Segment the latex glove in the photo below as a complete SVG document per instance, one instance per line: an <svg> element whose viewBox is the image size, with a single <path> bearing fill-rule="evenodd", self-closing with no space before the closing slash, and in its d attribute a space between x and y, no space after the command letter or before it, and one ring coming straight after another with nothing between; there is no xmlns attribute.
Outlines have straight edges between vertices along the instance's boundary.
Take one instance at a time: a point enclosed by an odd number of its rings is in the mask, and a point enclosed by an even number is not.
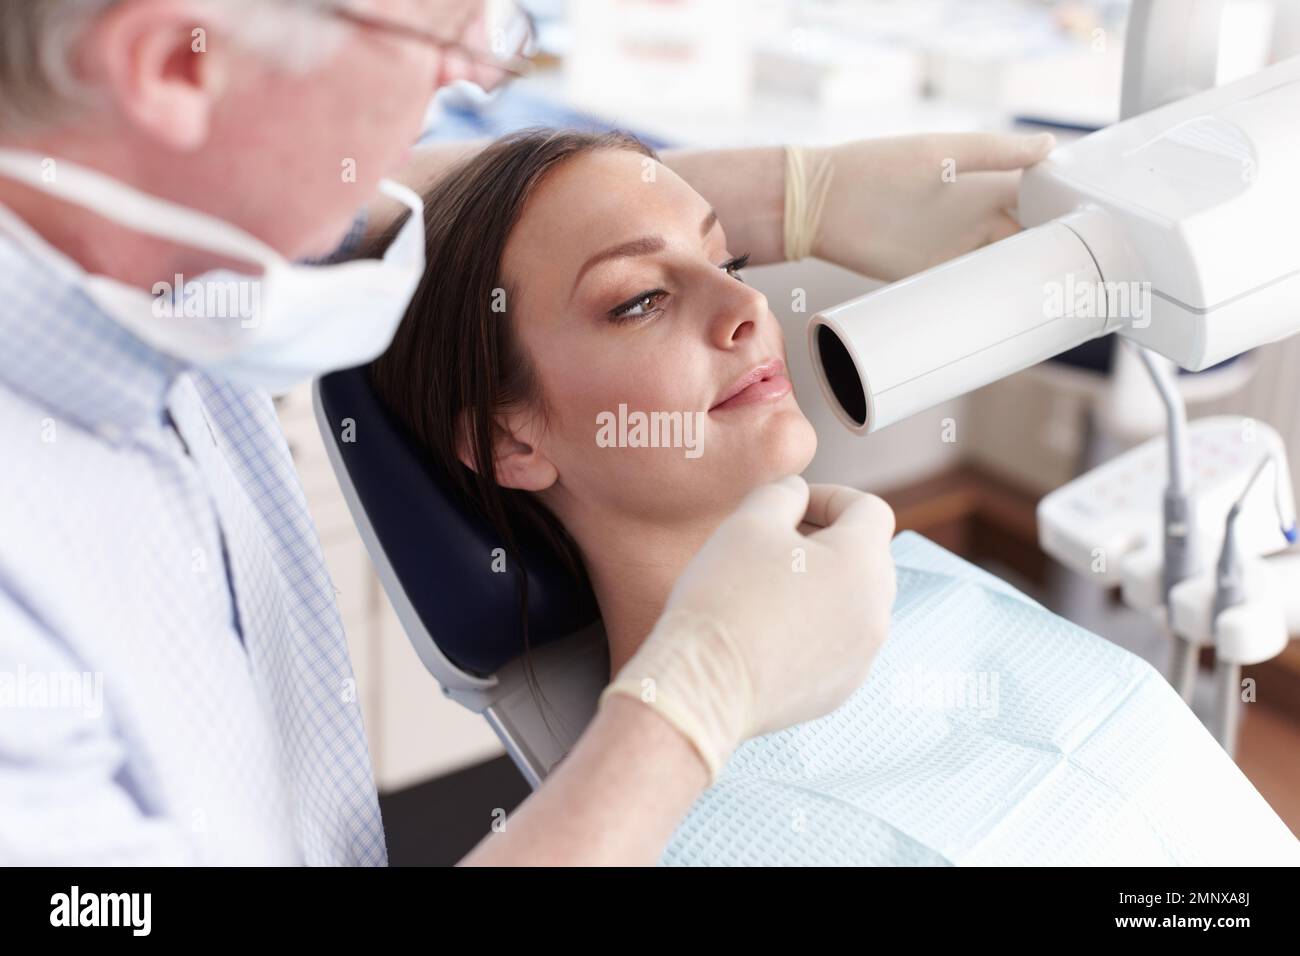
<svg viewBox="0 0 1300 956"><path fill-rule="evenodd" d="M877 279L895 281L1018 232L1020 228L1009 212L1015 209L1020 170L1045 158L1056 142L1050 133L1031 136L993 133L954 133L914 135L857 141L813 151L825 155L832 167L827 196L813 240L812 254Z"/></svg>
<svg viewBox="0 0 1300 956"><path fill-rule="evenodd" d="M675 584L662 619L601 696L602 703L616 693L637 697L657 710L692 742L715 780L734 748L746 739L818 717L834 709L865 681L875 654L886 637L897 581L889 547L894 528L893 511L881 499L846 487L808 484L795 476L754 490L704 545Z"/></svg>

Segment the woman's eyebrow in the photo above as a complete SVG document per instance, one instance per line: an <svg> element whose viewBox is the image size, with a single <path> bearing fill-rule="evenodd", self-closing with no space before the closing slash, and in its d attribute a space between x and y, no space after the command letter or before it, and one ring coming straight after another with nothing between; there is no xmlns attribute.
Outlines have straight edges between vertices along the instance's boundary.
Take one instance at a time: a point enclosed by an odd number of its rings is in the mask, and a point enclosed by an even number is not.
<svg viewBox="0 0 1300 956"><path fill-rule="evenodd" d="M596 265L610 259L635 257L649 255L662 251L665 246L663 238L659 236L645 236L618 245L597 253L590 257L578 271L571 290L570 299L585 273Z"/></svg>
<svg viewBox="0 0 1300 956"><path fill-rule="evenodd" d="M604 250L593 255L579 269L572 286L570 296L570 300L584 275L594 266L610 259L636 257L654 254L663 251L665 243L662 237L656 235L641 237ZM715 210L711 209L702 221L700 229L701 236L706 236L719 221Z"/></svg>

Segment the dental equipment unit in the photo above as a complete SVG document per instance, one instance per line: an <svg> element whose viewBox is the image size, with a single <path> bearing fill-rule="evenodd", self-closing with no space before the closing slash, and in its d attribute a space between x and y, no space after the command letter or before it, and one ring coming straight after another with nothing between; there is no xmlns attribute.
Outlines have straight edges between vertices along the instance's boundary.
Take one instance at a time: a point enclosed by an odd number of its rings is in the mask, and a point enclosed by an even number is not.
<svg viewBox="0 0 1300 956"><path fill-rule="evenodd" d="M813 316L808 335L823 387L847 428L864 435L1103 335L1117 333L1194 372L1300 330L1300 245L1291 238L1292 212L1300 208L1300 57L1236 82L1142 114L1064 146L1022 176L1019 212L1025 232Z"/></svg>
<svg viewBox="0 0 1300 956"><path fill-rule="evenodd" d="M1295 539L1291 486L1281 441L1271 428L1244 418L1188 423L1169 362L1195 372L1300 331L1300 245L1289 235L1300 203L1300 56L1212 90L1222 0L1135 0L1130 15L1120 122L1058 150L1022 176L1018 210L1024 233L815 315L808 326L809 346L824 394L846 427L863 435L1112 332L1136 345L1166 408L1169 437L1133 450L1046 496L1038 508L1040 544L1049 555L1100 582L1120 585L1126 602L1162 617L1175 636L1170 681L1190 703L1200 646L1216 646L1221 743L1234 753L1241 665L1265 661L1282 650L1296 615L1265 556L1286 549ZM1255 480L1270 460L1274 465L1274 509ZM1149 484L1164 459L1168 481L1161 496ZM1206 557L1219 548L1218 572Z"/></svg>

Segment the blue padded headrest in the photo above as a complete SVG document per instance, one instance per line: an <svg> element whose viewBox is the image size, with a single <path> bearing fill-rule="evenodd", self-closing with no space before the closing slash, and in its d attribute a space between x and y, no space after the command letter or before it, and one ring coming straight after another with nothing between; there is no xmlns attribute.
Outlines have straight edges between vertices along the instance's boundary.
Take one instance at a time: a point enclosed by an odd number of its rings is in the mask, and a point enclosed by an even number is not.
<svg viewBox="0 0 1300 956"><path fill-rule="evenodd" d="M366 365L329 374L319 384L320 403L358 498L406 595L441 652L461 669L480 676L490 675L525 651L514 561L504 573L492 571L492 550L504 546L485 518L463 507L448 482L426 463L426 459L372 390ZM528 643L532 648L570 634L597 620L598 610L590 588L576 585L572 575L536 535L521 535L518 542L529 577ZM345 418L355 421L354 441L338 441Z"/></svg>

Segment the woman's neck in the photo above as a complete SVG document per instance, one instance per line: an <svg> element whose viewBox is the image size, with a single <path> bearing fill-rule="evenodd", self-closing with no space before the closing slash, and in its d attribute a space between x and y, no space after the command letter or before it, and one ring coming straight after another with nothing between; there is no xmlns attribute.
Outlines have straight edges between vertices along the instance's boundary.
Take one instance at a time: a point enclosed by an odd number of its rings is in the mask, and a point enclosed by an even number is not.
<svg viewBox="0 0 1300 956"><path fill-rule="evenodd" d="M611 518L569 529L581 550L601 613L609 646L611 675L615 674L642 644L662 613L673 585L698 550L716 528L716 524L668 525L623 517Z"/></svg>

